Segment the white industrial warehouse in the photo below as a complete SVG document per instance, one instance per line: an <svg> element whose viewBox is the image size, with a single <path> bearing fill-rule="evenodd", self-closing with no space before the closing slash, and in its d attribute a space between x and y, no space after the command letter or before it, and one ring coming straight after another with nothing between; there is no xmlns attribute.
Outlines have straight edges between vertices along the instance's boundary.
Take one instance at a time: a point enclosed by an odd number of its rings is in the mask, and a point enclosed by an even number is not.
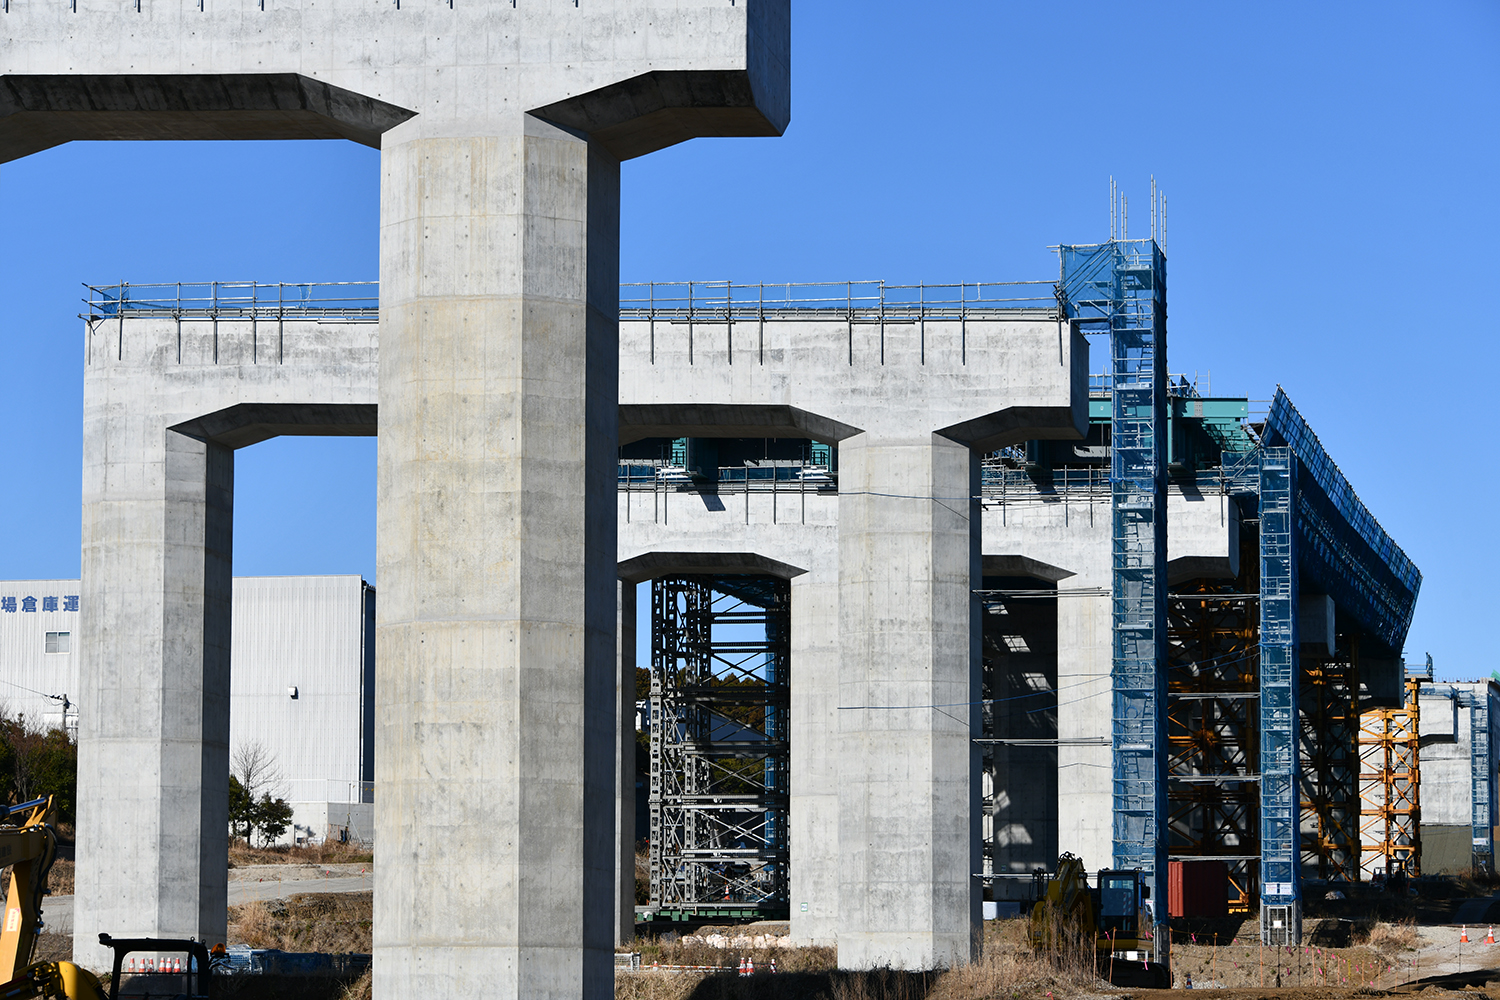
<svg viewBox="0 0 1500 1000"><path fill-rule="evenodd" d="M372 840L374 613L375 590L358 575L243 577L233 579L231 750L257 743L267 752L280 779L266 789L293 806L292 824L283 841ZM81 611L78 580L0 581L0 702L11 715L21 715L46 729L64 726L75 735L79 722L78 625Z"/></svg>

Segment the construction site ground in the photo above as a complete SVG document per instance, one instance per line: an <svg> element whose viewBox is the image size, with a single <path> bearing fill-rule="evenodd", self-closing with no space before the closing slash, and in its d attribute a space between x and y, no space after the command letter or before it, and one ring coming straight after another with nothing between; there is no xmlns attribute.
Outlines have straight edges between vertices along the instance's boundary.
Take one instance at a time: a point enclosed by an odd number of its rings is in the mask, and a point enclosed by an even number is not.
<svg viewBox="0 0 1500 1000"><path fill-rule="evenodd" d="M1421 886L1422 895L1394 895L1367 888L1316 891L1308 902L1302 946L1277 948L1260 945L1258 921L1248 916L1215 920L1182 920L1175 923L1172 957L1173 990L1109 986L1082 956L1037 957L1027 942L1024 918L987 922L983 958L973 966L945 973L911 973L889 970L862 973L836 972L833 950L754 947L755 933L736 934L725 928L706 928L690 936L667 935L638 942L642 971L620 971L616 978L616 1000L778 1000L801 997L835 1000L972 1000L1031 997L1055 999L1100 997L1139 1000L1188 994L1242 1000L1277 997L1307 1000L1381 996L1419 996L1427 1000L1485 995L1500 1000L1500 944L1486 943L1491 918L1500 930L1500 897L1491 886L1435 880ZM743 958L754 960L756 975L737 975ZM728 931L728 947L707 947L705 940L720 942ZM779 974L766 973L774 958ZM717 973L700 967L723 966Z"/></svg>

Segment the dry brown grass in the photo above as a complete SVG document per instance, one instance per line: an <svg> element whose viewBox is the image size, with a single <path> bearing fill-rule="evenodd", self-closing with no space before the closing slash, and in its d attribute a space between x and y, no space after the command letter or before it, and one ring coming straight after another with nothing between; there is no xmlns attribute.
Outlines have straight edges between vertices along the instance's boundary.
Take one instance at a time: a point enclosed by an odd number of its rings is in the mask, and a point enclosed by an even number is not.
<svg viewBox="0 0 1500 1000"><path fill-rule="evenodd" d="M229 864L230 868L262 864L305 864L372 863L373 855L370 849L355 845L329 841L315 845L260 848L252 847L241 840L231 840L229 848Z"/></svg>
<svg viewBox="0 0 1500 1000"><path fill-rule="evenodd" d="M1367 943L1372 947L1383 952L1403 951L1412 949L1418 946L1420 939L1414 920L1393 923L1381 922L1374 925L1369 931Z"/></svg>
<svg viewBox="0 0 1500 1000"><path fill-rule="evenodd" d="M644 939L637 942L634 950L640 951L642 967L658 963L662 965L715 966L736 968L741 958L753 959L757 970L768 970L773 959L779 972L821 972L833 969L837 963L835 949L818 947L802 948L766 947L756 948L715 948L698 941Z"/></svg>
<svg viewBox="0 0 1500 1000"><path fill-rule="evenodd" d="M1090 955L1037 955L1029 948L1022 920L989 924L982 960L972 965L947 972L917 973L882 968L866 972L836 972L836 954L832 948L715 948L695 943L649 941L641 943L643 970L616 974L616 1000L780 1000L989 1000L996 997L1051 995L1060 998L1098 992L1103 987L1093 972ZM732 969L721 973L657 971L649 968L653 960L666 964L722 964ZM769 968L769 959L775 956L779 975L739 978L734 971L741 957L753 957L758 973Z"/></svg>
<svg viewBox="0 0 1500 1000"><path fill-rule="evenodd" d="M372 1000L372 971L367 969L360 978L346 985L338 1000Z"/></svg>
<svg viewBox="0 0 1500 1000"><path fill-rule="evenodd" d="M37 946L32 958L32 962L44 962L71 961L73 939L71 934L60 934L44 931L38 938Z"/></svg>
<svg viewBox="0 0 1500 1000"><path fill-rule="evenodd" d="M75 886L74 879L74 862L70 860L59 859L54 862L49 872L47 884L53 895L73 895Z"/></svg>
<svg viewBox="0 0 1500 1000"><path fill-rule="evenodd" d="M372 892L361 893L297 894L283 900L254 901L229 908L229 943L243 943L255 948L274 948L292 952L369 953L371 949Z"/></svg>

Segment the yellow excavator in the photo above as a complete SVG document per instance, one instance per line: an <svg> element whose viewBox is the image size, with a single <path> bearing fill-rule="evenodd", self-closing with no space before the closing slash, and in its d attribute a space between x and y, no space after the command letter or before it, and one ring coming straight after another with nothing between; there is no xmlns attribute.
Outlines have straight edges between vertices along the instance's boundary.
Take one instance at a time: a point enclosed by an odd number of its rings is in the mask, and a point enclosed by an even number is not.
<svg viewBox="0 0 1500 1000"><path fill-rule="evenodd" d="M1092 953L1098 974L1117 985L1170 987L1170 973L1162 963L1154 962L1154 926L1148 901L1149 895L1140 870L1108 869L1099 871L1097 887L1091 887L1083 861L1069 852L1062 854L1053 873L1039 871L1033 876L1035 903L1030 917L1029 940L1034 950L1061 956Z"/></svg>
<svg viewBox="0 0 1500 1000"><path fill-rule="evenodd" d="M0 984L0 1000L40 997L73 1000L105 1000L106 995L99 980L86 970L66 961L31 963L42 926L42 898L47 892L47 877L57 854L57 837L49 821L53 802L50 796L10 807L0 826L0 865L10 865L11 871L3 919L0 925L0 975L7 975L10 981ZM11 820L20 815L19 824Z"/></svg>
<svg viewBox="0 0 1500 1000"><path fill-rule="evenodd" d="M9 975L9 981L0 985L0 1000L43 998L50 1000L142 1000L149 998L184 1000L212 1000L213 957L203 943L192 940L146 939L114 939L102 933L99 942L115 951L108 993L95 975L69 961L31 963L42 927L42 901L47 892L47 878L57 853L57 836L49 821L53 802L48 796L10 807L0 819L0 866L10 866L11 872L3 920L0 924L0 975Z"/></svg>

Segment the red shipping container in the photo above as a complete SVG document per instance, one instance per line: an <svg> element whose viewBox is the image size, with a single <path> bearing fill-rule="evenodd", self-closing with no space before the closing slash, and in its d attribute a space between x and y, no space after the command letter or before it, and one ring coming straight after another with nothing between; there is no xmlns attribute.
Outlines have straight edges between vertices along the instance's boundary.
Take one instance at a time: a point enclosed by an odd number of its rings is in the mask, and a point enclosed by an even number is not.
<svg viewBox="0 0 1500 1000"><path fill-rule="evenodd" d="M1226 862L1211 860L1170 861L1168 875L1168 907L1171 917L1226 917L1228 913L1228 871Z"/></svg>

